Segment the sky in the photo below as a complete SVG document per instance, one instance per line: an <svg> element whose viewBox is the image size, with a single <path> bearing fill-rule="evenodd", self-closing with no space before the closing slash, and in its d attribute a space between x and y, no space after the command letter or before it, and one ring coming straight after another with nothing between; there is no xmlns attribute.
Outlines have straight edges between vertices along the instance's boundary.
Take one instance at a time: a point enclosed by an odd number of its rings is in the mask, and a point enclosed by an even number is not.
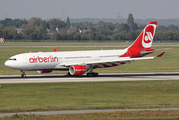
<svg viewBox="0 0 179 120"><path fill-rule="evenodd" d="M127 18L129 13L133 14L134 19L175 19L173 18L179 19L179 0L0 0L0 20L5 19L6 17L14 19L18 18L21 19L29 19L32 17L39 17L45 20L53 18L61 18L62 20L66 19L67 15L70 18L111 18L116 19L119 15L123 18Z"/></svg>

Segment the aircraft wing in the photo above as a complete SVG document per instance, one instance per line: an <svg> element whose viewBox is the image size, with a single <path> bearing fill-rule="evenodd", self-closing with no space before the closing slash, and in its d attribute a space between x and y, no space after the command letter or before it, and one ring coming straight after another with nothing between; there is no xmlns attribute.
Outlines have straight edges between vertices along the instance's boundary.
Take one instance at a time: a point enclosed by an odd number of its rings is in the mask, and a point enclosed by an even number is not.
<svg viewBox="0 0 179 120"><path fill-rule="evenodd" d="M94 61L80 62L72 63L68 63L62 64L66 66L77 65L90 65L94 66L100 64L105 64L105 63L109 65L109 67L111 63L114 63L120 65L121 63L119 62L124 62L130 64L131 61L137 60L152 59L155 57L150 57L136 58L123 57L123 58L112 59L110 60L111 59L105 60L100 60Z"/></svg>
<svg viewBox="0 0 179 120"><path fill-rule="evenodd" d="M121 57L114 59L109 59L105 60L101 59L103 60L91 61L81 62L67 63L63 63L59 65L63 65L66 66L77 65L89 65L103 67L103 64L105 64L109 66L112 66L113 63L119 65L121 65L121 63L126 63L130 64L131 61L140 60L150 59L154 59L154 58L163 56L163 55L165 52L162 53L156 56L150 57L145 57L135 58L125 57Z"/></svg>
<svg viewBox="0 0 179 120"><path fill-rule="evenodd" d="M104 61L106 60L92 61L90 61L85 64L93 64L91 65L95 64L99 64L112 63L118 63L122 62L129 63L132 61L137 60L148 59L152 59L155 57L149 57L139 58L135 58L123 57L125 58L120 58L109 60Z"/></svg>

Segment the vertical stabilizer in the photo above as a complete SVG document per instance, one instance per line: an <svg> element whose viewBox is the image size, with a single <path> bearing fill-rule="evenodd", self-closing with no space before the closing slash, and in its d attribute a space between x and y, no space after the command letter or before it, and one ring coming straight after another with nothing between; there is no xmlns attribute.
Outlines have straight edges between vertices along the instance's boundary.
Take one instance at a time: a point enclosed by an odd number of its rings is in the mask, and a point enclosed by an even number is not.
<svg viewBox="0 0 179 120"><path fill-rule="evenodd" d="M151 48L151 47L153 40L153 39L155 32L157 24L157 21L153 21L149 22L149 23L144 29L135 41L129 48Z"/></svg>
<svg viewBox="0 0 179 120"><path fill-rule="evenodd" d="M141 54L141 52L143 53L147 52L146 53L150 51L150 54L152 50L153 52L153 49L150 49L152 45L153 39L157 25L157 21L152 21L148 23L148 24L137 38L132 45L127 48L128 50L129 51L122 56L123 57L127 57L125 56L132 57L141 57L145 55L147 54Z"/></svg>

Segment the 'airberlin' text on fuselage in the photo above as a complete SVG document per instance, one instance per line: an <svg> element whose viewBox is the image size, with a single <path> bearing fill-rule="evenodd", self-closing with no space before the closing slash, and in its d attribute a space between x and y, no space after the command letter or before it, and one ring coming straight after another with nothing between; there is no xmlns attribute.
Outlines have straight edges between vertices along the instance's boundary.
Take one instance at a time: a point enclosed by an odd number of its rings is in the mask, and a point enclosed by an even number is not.
<svg viewBox="0 0 179 120"><path fill-rule="evenodd" d="M49 57L46 57L34 56L30 58L29 57L29 62L32 63L37 63L37 62L41 63L45 62L43 63L54 62L58 62L58 57L53 57L53 55L51 56L50 54Z"/></svg>

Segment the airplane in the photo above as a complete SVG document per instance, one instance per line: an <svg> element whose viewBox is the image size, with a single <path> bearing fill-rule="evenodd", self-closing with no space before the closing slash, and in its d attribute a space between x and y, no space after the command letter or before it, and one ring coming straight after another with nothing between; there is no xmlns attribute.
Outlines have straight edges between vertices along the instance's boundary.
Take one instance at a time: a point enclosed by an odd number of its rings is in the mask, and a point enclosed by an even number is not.
<svg viewBox="0 0 179 120"><path fill-rule="evenodd" d="M39 73L50 73L54 70L65 71L69 71L68 74L70 76L82 75L86 73L87 71L87 76L92 77L98 76L98 73L93 72L93 69L99 68L112 67L122 65L127 63L130 64L130 62L137 60L153 59L159 57L163 56L164 52L156 56L150 57L142 57L144 56L159 50L157 50L151 49L153 39L157 25L157 21L152 21L148 23L148 24L133 43L133 44L128 47L124 49L112 50L104 50L82 51L72 51L58 52L56 48L55 48L53 52L46 52L24 53L12 56L4 64L8 67L21 71L21 77L26 77L25 71L36 71Z"/></svg>

